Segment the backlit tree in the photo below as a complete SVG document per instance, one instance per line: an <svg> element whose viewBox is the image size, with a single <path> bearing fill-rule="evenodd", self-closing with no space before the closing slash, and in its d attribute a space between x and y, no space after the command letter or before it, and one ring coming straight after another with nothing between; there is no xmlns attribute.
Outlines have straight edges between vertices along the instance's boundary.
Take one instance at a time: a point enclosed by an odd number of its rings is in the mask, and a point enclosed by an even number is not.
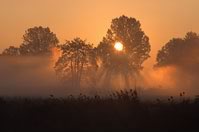
<svg viewBox="0 0 199 132"><path fill-rule="evenodd" d="M40 26L39 27L35 27L31 28L28 29L23 36L23 42L20 47L20 54L23 55L38 55L49 54L51 52L51 48L57 45L59 41L58 40L55 34L53 32L52 33L48 27L46 28L44 28Z"/></svg>
<svg viewBox="0 0 199 132"><path fill-rule="evenodd" d="M62 55L58 60L55 65L55 70L57 74L63 81L70 80L70 83L71 81L73 87L79 88L80 86L81 81L87 77L86 75L90 72L97 67L97 65L95 59L95 53L92 45L88 43L87 43L79 38L75 38L74 40L70 41L66 41L66 43L60 46L62 53Z"/></svg>

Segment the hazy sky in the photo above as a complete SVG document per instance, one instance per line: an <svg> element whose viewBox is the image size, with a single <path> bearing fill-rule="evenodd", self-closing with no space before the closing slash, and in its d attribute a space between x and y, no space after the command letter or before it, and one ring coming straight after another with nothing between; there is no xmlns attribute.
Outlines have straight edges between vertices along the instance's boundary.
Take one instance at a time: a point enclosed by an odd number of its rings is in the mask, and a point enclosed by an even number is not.
<svg viewBox="0 0 199 132"><path fill-rule="evenodd" d="M170 39L173 37L183 37L187 31L194 31L199 33L199 0L0 0L0 52L10 45L18 46L22 41L22 36L27 28L40 25L49 27L56 34L62 44L67 39L71 39L78 36L89 41L97 45L102 38L106 33L107 29L110 25L112 19L123 14L129 16L134 17L140 21L142 25L142 28L149 37L152 48L152 57L156 54L157 50Z"/></svg>

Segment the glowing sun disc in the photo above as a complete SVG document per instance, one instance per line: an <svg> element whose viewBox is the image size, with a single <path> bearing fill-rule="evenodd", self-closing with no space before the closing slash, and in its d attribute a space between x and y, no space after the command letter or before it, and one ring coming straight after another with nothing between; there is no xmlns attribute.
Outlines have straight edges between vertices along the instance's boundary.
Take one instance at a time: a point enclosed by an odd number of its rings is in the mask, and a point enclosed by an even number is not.
<svg viewBox="0 0 199 132"><path fill-rule="evenodd" d="M123 44L119 42L116 42L114 46L115 49L119 51L122 51L123 49Z"/></svg>

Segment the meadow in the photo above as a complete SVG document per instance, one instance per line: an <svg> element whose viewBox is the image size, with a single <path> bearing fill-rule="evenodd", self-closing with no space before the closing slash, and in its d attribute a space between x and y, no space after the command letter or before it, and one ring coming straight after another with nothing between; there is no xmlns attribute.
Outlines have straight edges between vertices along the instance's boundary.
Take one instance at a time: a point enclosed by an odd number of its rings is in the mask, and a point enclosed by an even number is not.
<svg viewBox="0 0 199 132"><path fill-rule="evenodd" d="M105 97L100 97L99 95L89 96L81 94L78 96L71 95L64 98L57 98L50 94L48 98L3 97L0 98L0 119L1 124L0 131L37 131L58 131L56 132L65 131L95 131L99 132L106 131L154 131L198 131L199 129L198 125L199 117L199 101L197 97L191 100L183 96L184 93L180 93L180 100L176 100L171 96L166 100L156 99L149 101L141 101L138 93L134 90L122 91L115 92Z"/></svg>

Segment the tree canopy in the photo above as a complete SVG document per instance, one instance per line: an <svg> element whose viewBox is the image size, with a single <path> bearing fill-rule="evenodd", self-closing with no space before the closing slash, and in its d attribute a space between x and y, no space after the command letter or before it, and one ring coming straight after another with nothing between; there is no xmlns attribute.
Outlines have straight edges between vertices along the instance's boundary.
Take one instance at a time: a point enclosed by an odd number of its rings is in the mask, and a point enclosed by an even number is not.
<svg viewBox="0 0 199 132"><path fill-rule="evenodd" d="M99 57L100 58L102 62L102 66L106 68L114 69L117 71L124 69L136 72L138 72L143 68L142 65L145 60L150 57L149 56L150 49L149 38L145 35L144 31L142 31L140 22L134 18L128 17L123 15L121 17L113 19L110 27L108 30L106 35L97 47L98 51L97 50ZM123 52L119 53L115 51L114 46L115 42L120 42L123 44L124 48Z"/></svg>
<svg viewBox="0 0 199 132"><path fill-rule="evenodd" d="M58 60L55 65L55 70L59 77L63 80L71 80L73 86L76 87L80 87L80 83L82 79L82 76L86 74L88 72L92 70L92 68L96 68L97 65L95 59L95 53L92 45L83 40L82 40L79 38L75 38L74 40L70 41L66 41L66 43L60 46L62 53L61 57Z"/></svg>
<svg viewBox="0 0 199 132"><path fill-rule="evenodd" d="M194 65L199 64L199 58L198 60L199 52L199 35L197 35L197 33L192 32L188 32L184 38L174 38L172 39L162 47L162 49L158 51L157 57L156 60L157 62L155 66L157 67L171 65L185 66L186 65Z"/></svg>
<svg viewBox="0 0 199 132"><path fill-rule="evenodd" d="M24 35L23 36L23 42L20 46L20 54L23 55L38 55L45 54L50 52L50 48L51 48L57 45L59 41L58 40L55 34L53 32L52 33L48 27L46 28L44 28L40 26L38 27L28 28L30 29L26 30Z"/></svg>
<svg viewBox="0 0 199 132"><path fill-rule="evenodd" d="M41 55L50 54L51 52L51 48L56 47L59 42L56 36L53 32L52 33L48 27L45 28L40 26L38 27L36 27L30 28L26 30L24 35L23 36L23 42L19 47L19 48L12 46L11 46L3 51L2 54L4 56L9 56L26 55Z"/></svg>
<svg viewBox="0 0 199 132"><path fill-rule="evenodd" d="M8 47L10 48L5 49L2 53L3 56L19 56L20 55L19 48L12 46Z"/></svg>

